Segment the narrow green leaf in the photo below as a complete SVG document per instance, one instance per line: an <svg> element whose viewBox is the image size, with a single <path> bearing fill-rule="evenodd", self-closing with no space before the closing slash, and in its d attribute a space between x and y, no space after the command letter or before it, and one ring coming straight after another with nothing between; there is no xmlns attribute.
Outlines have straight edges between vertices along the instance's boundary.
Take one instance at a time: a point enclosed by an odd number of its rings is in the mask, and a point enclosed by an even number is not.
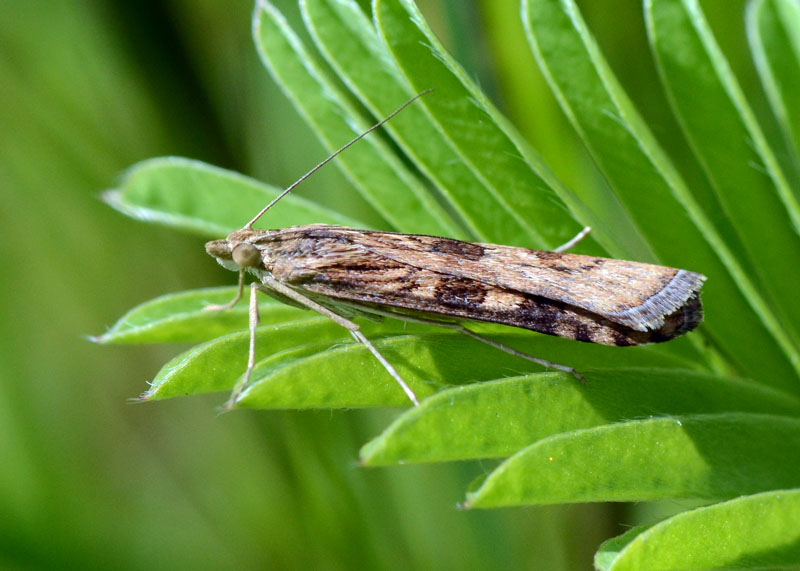
<svg viewBox="0 0 800 571"><path fill-rule="evenodd" d="M361 344L347 343L332 347L317 347L330 350L291 354L291 361L284 355L262 361L253 375L254 383L237 399L236 406L247 408L340 408L410 406L411 402L397 383L383 368L381 364ZM431 394L440 386L441 377L434 368L436 364L430 355L431 339L424 335L392 337L384 340L371 340L376 348L389 360L420 400Z"/></svg>
<svg viewBox="0 0 800 571"><path fill-rule="evenodd" d="M106 333L93 339L98 343L125 344L203 341L248 328L248 308L246 299L241 300L233 308L222 311L204 311L205 306L226 304L235 297L237 287L199 289L164 295L139 305L132 309L119 319ZM262 325L281 323L309 317L310 313L261 296L259 307L260 321Z"/></svg>
<svg viewBox="0 0 800 571"><path fill-rule="evenodd" d="M147 400L231 390L239 376L245 371L248 355L249 331L242 331L227 335L197 346L173 359L161 369L142 398ZM327 318L306 312L307 317L290 322L258 327L256 335L256 362L285 350L323 342L330 342L329 346L338 343L351 343L352 339L344 328ZM371 339L380 334L402 333L407 330L412 332L425 330L429 327L389 320L385 323L364 323L361 330ZM304 375L313 379L318 378L315 370L305 370ZM303 378L297 378L295 382L304 382Z"/></svg>
<svg viewBox="0 0 800 571"><path fill-rule="evenodd" d="M280 370L272 370L270 363L265 363L263 376L254 373L252 387L244 393L237 404L255 408L388 406L407 403L407 399L400 389L364 346L347 344L291 363L281 363ZM541 371L542 367L455 332L432 328L434 332L417 336L401 335L373 342L420 398L424 397L445 386L492 380L505 371L514 374L525 371ZM565 362L582 369L601 358L602 351L572 355L571 343L538 335L508 333L491 336L497 341L555 362ZM657 362L665 366L675 366L678 360L646 350L626 352L626 361L640 364ZM571 375L558 375L559 380L571 385L577 382ZM383 325L397 332L404 324ZM469 447L467 434L463 434L465 448ZM425 440L432 435L419 435Z"/></svg>
<svg viewBox="0 0 800 571"><path fill-rule="evenodd" d="M490 212L509 226L514 225L523 232L516 230L502 242L509 244L553 248L571 238L580 229L562 202L567 193L565 189L560 197L552 190L555 183L551 174L537 173L528 162L530 154L521 141L510 138L504 120L441 45L432 33L414 4L408 0L376 0L372 6L377 29L405 78L415 91L434 87L434 95L421 101L432 120L460 157L481 180L499 207Z"/></svg>
<svg viewBox="0 0 800 571"><path fill-rule="evenodd" d="M405 403L402 392L364 346L355 345L342 327L325 318L300 310L292 321L282 322L277 316L272 326L258 328L256 342L257 371L253 376L250 389L242 395L238 405L247 407L288 408L371 406L388 406ZM513 373L542 370L540 366L466 337L459 333L430 326L388 319L383 323L361 322L362 331L375 343L406 380L423 396L442 385L495 379L499 371ZM249 335L247 331L239 331L200 345L178 356L162 368L145 394L144 399L157 399L189 394L198 394L231 389L245 368ZM574 350L574 342L498 326L481 328L483 333L502 343L548 360L570 364L583 369L607 359L629 366L693 366L690 362L660 351L658 347L619 348L590 345L577 354ZM280 370L272 369L276 353L299 347L309 347L309 340L327 343L324 352L298 358L296 362L281 362ZM201 303L196 298L187 300L190 310L184 314L157 316L160 308L157 302L153 311L154 318L163 320L167 329L170 323L205 317L192 314ZM364 397L368 392L358 388L382 383L384 375L388 382L365 402ZM295 393L308 395L325 394L325 400L292 400ZM280 317L280 303L267 309L276 309ZM345 370L347 382L339 382ZM327 385L335 386L329 393L325 393ZM379 340L386 335L400 336ZM332 347L337 343L345 343L340 347ZM330 373L321 376L322 369Z"/></svg>
<svg viewBox="0 0 800 571"><path fill-rule="evenodd" d="M757 0L749 4L747 15L747 29L749 42L754 55L755 63L771 105L787 140L791 145L796 169L800 169L800 4L795 0Z"/></svg>
<svg viewBox="0 0 800 571"><path fill-rule="evenodd" d="M680 268L694 262L682 253L687 243L703 241L700 233L686 216L686 208L673 194L668 183L658 169L669 163L608 65L585 24L574 2L553 0L530 1L524 0L522 16L530 46L545 76L568 117L588 148L609 183L607 193L615 192L633 218L639 238L647 243L650 257L637 260L670 263ZM705 259L701 257L695 263L704 263Z"/></svg>
<svg viewBox="0 0 800 571"><path fill-rule="evenodd" d="M695 569L795 569L800 567L800 489L765 492L682 513L634 534L624 534L630 541L616 556L613 563L603 568L612 571Z"/></svg>
<svg viewBox="0 0 800 571"><path fill-rule="evenodd" d="M484 179L457 151L441 128L433 122L430 113L423 104L409 109L386 126L406 154L411 157L415 164L440 190L443 197L460 216L473 238L484 242L505 243L516 243L527 233L521 225L509 217L497 215L504 207L486 188ZM301 5L308 28L321 52L349 87L376 116L384 115L392 110L398 91L411 95L415 92L357 3L352 0L307 0ZM450 94L440 85L424 99L464 96L462 92ZM440 78L431 78L430 85L438 84Z"/></svg>
<svg viewBox="0 0 800 571"><path fill-rule="evenodd" d="M206 237L221 237L242 226L282 190L265 184L237 173L192 160L175 157L149 159L137 164L127 171L118 189L105 193L104 198L111 206L133 218L162 224ZM337 224L356 227L360 223L297 196L289 195L280 204L282 224L286 226L319 223Z"/></svg>
<svg viewBox="0 0 800 571"><path fill-rule="evenodd" d="M467 506L481 508L516 505L603 501L638 501L668 498L703 499L719 499L800 485L796 459L800 453L800 419L773 415L742 413L694 415L624 422L564 433L543 439L514 455L485 478L475 482L467 496Z"/></svg>
<svg viewBox="0 0 800 571"><path fill-rule="evenodd" d="M780 326L793 338L792 355L796 366L800 366L797 348L800 338L800 304L785 302L796 297L797 281L785 267L800 267L800 204L791 189L706 21L697 0L648 0L646 13L648 28L660 73L685 134L702 164L723 207L738 232L751 263L755 267L767 299L771 304L770 312L779 315Z"/></svg>
<svg viewBox="0 0 800 571"><path fill-rule="evenodd" d="M800 399L744 380L681 369L628 368L608 370L580 369L589 383L585 386L570 381L568 374L539 374L453 388L440 392L398 418L378 437L364 446L359 454L363 464L376 465L510 456L522 448L550 435L653 415L680 415L740 411L800 415Z"/></svg>
<svg viewBox="0 0 800 571"><path fill-rule="evenodd" d="M231 390L239 376L245 371L248 355L249 331L242 331L227 335L199 345L179 355L163 366L151 383L149 388L142 396L142 400L158 400L172 397ZM310 318L303 322L261 327L256 332L256 359L263 359L268 355L285 349L305 344L313 328L314 340L342 338L342 328L320 316Z"/></svg>
<svg viewBox="0 0 800 571"><path fill-rule="evenodd" d="M766 369L771 372L764 382L791 387L796 381L794 375L800 368L797 352L762 296L759 288L714 226L720 222L710 220L637 112L597 47L572 0L526 0L523 5L523 17L531 46L556 95L614 190L626 206L661 263L703 272L709 278L705 285L706 329L744 376L760 379ZM770 335L782 344L777 348ZM750 332L746 337L739 333L744 330Z"/></svg>
<svg viewBox="0 0 800 571"><path fill-rule="evenodd" d="M278 10L266 0L257 2L254 24L254 38L263 62L326 147L332 152L369 127L370 123L364 121L335 84L317 64ZM367 201L398 231L458 235L457 227L420 181L412 175L390 148L376 136L370 136L337 157L337 163ZM394 95L393 109L399 106L407 97Z"/></svg>
<svg viewBox="0 0 800 571"><path fill-rule="evenodd" d="M307 27L318 47L339 76L376 116L385 116L396 107L399 92L409 97L416 94L400 74L390 55L380 41L371 22L366 18L358 5L348 0L331 2L324 0L311 0L300 4ZM409 108L385 125L386 130L427 177L437 185L443 197L469 229L468 233L459 232L455 237L485 240L494 239L489 226L496 226L496 217L486 216L493 208L487 208L486 201L488 197L482 184L456 154L431 121L421 103Z"/></svg>

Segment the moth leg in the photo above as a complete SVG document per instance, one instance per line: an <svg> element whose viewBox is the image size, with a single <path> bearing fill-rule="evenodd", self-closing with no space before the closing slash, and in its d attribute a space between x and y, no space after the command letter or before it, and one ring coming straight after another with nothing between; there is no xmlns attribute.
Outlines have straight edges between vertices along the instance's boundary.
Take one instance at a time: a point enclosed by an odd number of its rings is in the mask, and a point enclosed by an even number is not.
<svg viewBox="0 0 800 571"><path fill-rule="evenodd" d="M234 298L229 302L225 304L217 305L208 305L203 308L203 311L217 311L221 310L230 309L237 304L241 298L243 293L244 277L245 272L243 268L239 273L238 289L236 294Z"/></svg>
<svg viewBox="0 0 800 571"><path fill-rule="evenodd" d="M570 249L583 239L591 231L591 227L586 226L574 237L564 244L554 249L553 251L558 253L566 251Z"/></svg>
<svg viewBox="0 0 800 571"><path fill-rule="evenodd" d="M433 325L459 331L473 338L512 355L534 362L548 368L554 369L571 374L584 385L588 383L581 374L571 367L531 356L476 333L470 330L458 323L440 321L418 317L402 316L401 318L405 321Z"/></svg>
<svg viewBox="0 0 800 571"><path fill-rule="evenodd" d="M242 391L248 386L255 363L255 342L256 330L260 321L257 296L258 284L254 281L251 285L251 290L249 302L249 330L250 334L249 343L249 350L247 368L244 374L234 387L228 402L223 408L227 409L232 408Z"/></svg>
<svg viewBox="0 0 800 571"><path fill-rule="evenodd" d="M266 286L314 311L329 318L339 325L347 329L355 339L365 345L368 349L401 387L405 393L415 406L419 406L419 401L413 391L394 368L360 331L360 326L306 297L269 276L265 275L261 278ZM253 306L257 316L257 307L251 297L251 343L250 360L254 362L255 326L252 316ZM252 367L251 361L249 362L245 380L242 384L242 389L248 380Z"/></svg>
<svg viewBox="0 0 800 571"><path fill-rule="evenodd" d="M354 330L352 329L349 331L354 338L364 344L367 348L397 382L415 406L419 406L419 403L414 393L394 368L360 331L358 328Z"/></svg>
<svg viewBox="0 0 800 571"><path fill-rule="evenodd" d="M447 326L462 332L471 337L510 354L533 362L541 365L547 368L555 369L564 372L569 373L585 385L587 382L583 376L571 367L531 356L476 333L459 324L447 325Z"/></svg>

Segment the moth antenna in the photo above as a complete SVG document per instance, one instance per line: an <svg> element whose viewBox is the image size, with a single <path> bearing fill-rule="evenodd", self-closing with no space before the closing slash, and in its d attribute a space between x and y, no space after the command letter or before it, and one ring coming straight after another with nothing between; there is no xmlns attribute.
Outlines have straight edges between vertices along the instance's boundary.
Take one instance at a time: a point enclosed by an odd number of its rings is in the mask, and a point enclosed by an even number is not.
<svg viewBox="0 0 800 571"><path fill-rule="evenodd" d="M417 94L407 101L380 121L363 132L356 137L345 144L311 169L296 181L284 190L242 228L248 230L252 229L252 225L267 211L276 203L309 177L337 156L371 132L380 127L422 96L431 92L434 88L429 88Z"/></svg>

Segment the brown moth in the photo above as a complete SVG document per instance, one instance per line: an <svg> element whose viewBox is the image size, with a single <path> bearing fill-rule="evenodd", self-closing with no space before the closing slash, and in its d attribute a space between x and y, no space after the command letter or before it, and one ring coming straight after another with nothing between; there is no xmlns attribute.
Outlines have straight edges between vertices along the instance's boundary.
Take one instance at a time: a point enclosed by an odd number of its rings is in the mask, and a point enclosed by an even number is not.
<svg viewBox="0 0 800 571"><path fill-rule="evenodd" d="M252 229L252 224L277 201L339 153L382 124L426 92L421 93L330 156L286 190L240 230L233 231L226 239L208 242L205 250L225 268L239 272L239 289L235 300L224 306L211 306L206 309L230 308L241 297L246 271L259 280L251 284L250 313L250 352L247 371L232 392L231 406L247 384L254 366L255 331L258 321L256 294L258 289L283 301L319 312L349 330L354 338L365 345L397 382L416 406L417 397L393 367L363 335L349 316L361 314L392 317L450 327L511 354L569 373L586 382L574 369L527 355L471 331L459 322L466 320L498 323L580 341L619 346L630 346L667 341L694 329L704 318L698 292L706 276L691 271L628 261L563 253L587 233L589 228L553 252L498 245L467 242L442 237L382 232L316 224L271 230Z"/></svg>

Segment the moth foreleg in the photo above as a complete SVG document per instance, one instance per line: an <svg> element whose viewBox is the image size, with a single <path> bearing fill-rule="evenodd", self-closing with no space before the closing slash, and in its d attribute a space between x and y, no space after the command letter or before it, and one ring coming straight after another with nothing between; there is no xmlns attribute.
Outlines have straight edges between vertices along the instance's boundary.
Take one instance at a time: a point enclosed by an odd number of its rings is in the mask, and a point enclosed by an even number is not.
<svg viewBox="0 0 800 571"><path fill-rule="evenodd" d="M447 325L447 326L457 330L473 338L512 355L534 362L548 368L554 369L568 373L572 375L582 383L586 384L585 378L573 368L568 366L559 364L535 357L519 351L476 333L459 324Z"/></svg>
<svg viewBox="0 0 800 571"><path fill-rule="evenodd" d="M203 308L204 311L217 311L221 310L230 309L238 303L242 296L243 292L244 276L245 272L243 269L239 271L239 276L238 287L237 292L234 298L229 302L225 304L215 305L208 305Z"/></svg>
<svg viewBox="0 0 800 571"><path fill-rule="evenodd" d="M358 341L365 345L387 371L392 376L415 406L419 405L416 395L395 369L361 332L358 325L327 308L317 303L296 291L267 275L262 278L264 285L316 312L329 318L336 323L350 331L351 335ZM251 332L251 355L254 355L254 334Z"/></svg>
<svg viewBox="0 0 800 571"><path fill-rule="evenodd" d="M575 236L567 242L556 248L552 251L560 253L569 250L584 238L591 231L591 227L586 226Z"/></svg>
<svg viewBox="0 0 800 571"><path fill-rule="evenodd" d="M243 376L237 382L234 387L230 398L228 402L223 408L232 408L242 391L248 386L255 364L255 342L256 330L260 321L257 296L258 288L258 284L254 281L251 285L251 290L249 302L249 348L247 368Z"/></svg>

